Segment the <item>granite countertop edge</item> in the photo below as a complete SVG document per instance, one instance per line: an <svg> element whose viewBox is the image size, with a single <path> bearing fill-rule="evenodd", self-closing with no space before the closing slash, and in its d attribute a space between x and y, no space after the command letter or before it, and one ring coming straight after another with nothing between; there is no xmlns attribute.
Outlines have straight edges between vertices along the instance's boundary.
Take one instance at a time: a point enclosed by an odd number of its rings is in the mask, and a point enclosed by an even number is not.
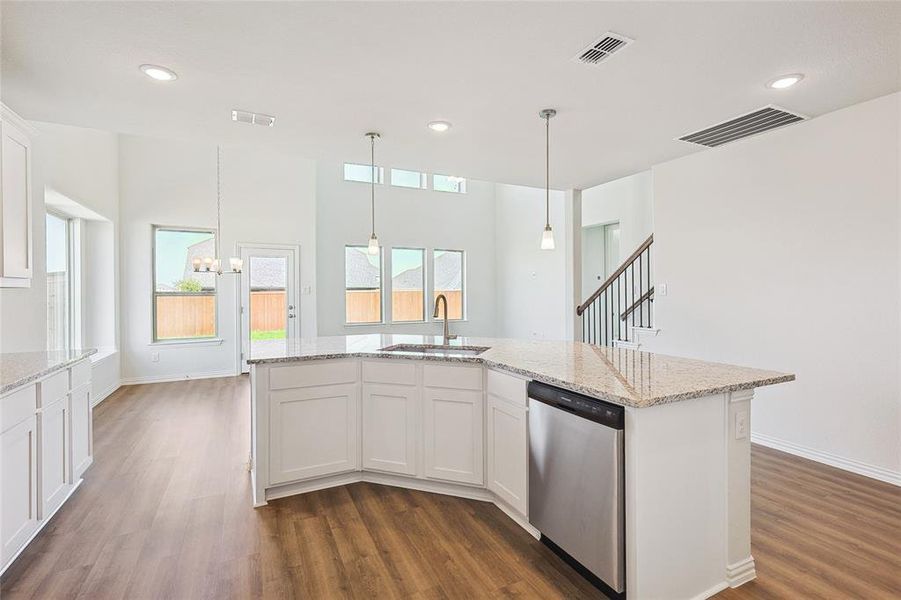
<svg viewBox="0 0 901 600"><path fill-rule="evenodd" d="M78 355L71 357L49 366L43 366L34 371L19 377L14 380L0 384L0 395L4 395L18 388L38 380L44 377L66 368L96 353L98 349L86 349L81 351ZM0 360L4 360L4 354L0 353ZM32 354L30 353L11 353L7 356L14 354Z"/></svg>
<svg viewBox="0 0 901 600"><path fill-rule="evenodd" d="M637 402L633 399L613 394L606 390L580 385L575 382L564 380L527 369L516 367L484 356L440 355L428 355L419 353L355 351L313 353L304 355L249 359L248 364L272 364L350 358L367 358L401 360L411 360L478 364L524 376L536 381L586 395L626 407L643 408L713 395L739 391L794 381L795 374L781 374L766 378L737 382L733 384L699 388L678 393L649 397Z"/></svg>

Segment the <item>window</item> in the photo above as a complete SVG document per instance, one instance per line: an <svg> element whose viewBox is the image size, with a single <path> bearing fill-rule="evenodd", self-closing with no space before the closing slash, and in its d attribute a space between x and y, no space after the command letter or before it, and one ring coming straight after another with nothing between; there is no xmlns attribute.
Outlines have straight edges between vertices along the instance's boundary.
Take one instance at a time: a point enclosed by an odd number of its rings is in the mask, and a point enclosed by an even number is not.
<svg viewBox="0 0 901 600"><path fill-rule="evenodd" d="M463 251L441 250L436 249L433 256L434 288L434 300L440 294L444 294L447 299L448 318L459 320L464 318L464 255ZM439 314L439 318L444 318L442 305L442 310Z"/></svg>
<svg viewBox="0 0 901 600"><path fill-rule="evenodd" d="M381 254L370 255L365 246L345 246L345 298L346 324L382 323L382 299Z"/></svg>
<svg viewBox="0 0 901 600"><path fill-rule="evenodd" d="M372 183L372 174L373 170L370 165L366 165L350 163L344 163L344 180L348 181L368 183ZM380 184L384 182L384 168L376 166L376 173L377 179L376 183Z"/></svg>
<svg viewBox="0 0 901 600"><path fill-rule="evenodd" d="M457 193L466 193L466 179L461 177L441 175L433 175L433 190L438 191Z"/></svg>
<svg viewBox="0 0 901 600"><path fill-rule="evenodd" d="M47 287L47 350L65 350L71 348L72 332L71 264L70 253L70 220L48 212L46 212L46 265Z"/></svg>
<svg viewBox="0 0 901 600"><path fill-rule="evenodd" d="M216 337L216 274L207 272L197 273L193 272L192 259L196 257L212 257L215 253L215 234L212 230L154 227L153 272L153 341L181 340Z"/></svg>
<svg viewBox="0 0 901 600"><path fill-rule="evenodd" d="M391 316L392 322L412 322L425 320L424 295L425 286L424 267L424 249L402 248L392 248L391 255L392 286L391 291L392 307Z"/></svg>
<svg viewBox="0 0 901 600"><path fill-rule="evenodd" d="M416 171L411 171L391 168L391 186L421 189L427 189L427 178L426 174Z"/></svg>

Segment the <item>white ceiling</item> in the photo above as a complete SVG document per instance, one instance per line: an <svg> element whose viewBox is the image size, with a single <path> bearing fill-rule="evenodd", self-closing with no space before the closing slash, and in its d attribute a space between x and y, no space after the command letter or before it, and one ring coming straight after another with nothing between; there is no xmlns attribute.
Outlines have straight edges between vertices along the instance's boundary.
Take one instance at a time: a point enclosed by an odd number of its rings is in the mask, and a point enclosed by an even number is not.
<svg viewBox="0 0 901 600"><path fill-rule="evenodd" d="M559 109L551 123L553 188L588 187L697 150L673 138L773 102L811 117L898 90L901 3L836 2L660 3L616 2L273 3L251 2L2 2L2 100L26 118L145 135L267 145L313 158L368 162L367 130L381 131L378 163L494 181L544 186L544 127L537 111L548 106ZM635 43L596 67L574 63L571 58L608 29L635 39ZM233 107L277 115L273 129L230 122ZM180 79L170 83L152 82L137 69L144 62L174 68ZM808 77L792 90L773 91L763 85L774 76L803 71ZM449 119L455 127L443 136L426 129L427 121Z"/></svg>

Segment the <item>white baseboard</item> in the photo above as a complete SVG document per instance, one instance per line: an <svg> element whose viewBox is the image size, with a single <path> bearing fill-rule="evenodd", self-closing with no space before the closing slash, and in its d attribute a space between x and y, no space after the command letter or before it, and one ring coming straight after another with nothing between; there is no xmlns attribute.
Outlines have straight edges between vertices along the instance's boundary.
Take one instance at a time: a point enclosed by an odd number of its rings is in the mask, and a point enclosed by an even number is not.
<svg viewBox="0 0 901 600"><path fill-rule="evenodd" d="M147 376L124 378L120 381L121 385L136 385L143 384L172 382L192 380L231 377L235 377L236 373L231 369L226 371L221 371L201 373L187 374L176 376L169 375L161 376Z"/></svg>
<svg viewBox="0 0 901 600"><path fill-rule="evenodd" d="M830 453L814 449L762 434L751 432L751 442L808 459L844 470L892 484L901 487L901 472L895 471L846 458Z"/></svg>
<svg viewBox="0 0 901 600"><path fill-rule="evenodd" d="M747 558L734 564L727 565L727 581L730 587L734 588L742 585L756 578L756 571L755 562L752 556L748 556Z"/></svg>
<svg viewBox="0 0 901 600"><path fill-rule="evenodd" d="M95 407L98 405L120 388L122 384L121 381L117 381L106 389L101 392L92 398L91 406Z"/></svg>

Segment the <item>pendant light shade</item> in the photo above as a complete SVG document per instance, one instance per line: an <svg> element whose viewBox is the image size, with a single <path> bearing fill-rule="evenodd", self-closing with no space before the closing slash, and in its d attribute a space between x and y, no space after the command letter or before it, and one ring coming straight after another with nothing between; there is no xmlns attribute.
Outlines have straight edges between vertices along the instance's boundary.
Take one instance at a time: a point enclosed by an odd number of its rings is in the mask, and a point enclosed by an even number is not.
<svg viewBox="0 0 901 600"><path fill-rule="evenodd" d="M556 109L544 109L538 114L546 121L546 224L542 233L540 247L543 250L555 250L555 243L553 231L549 222L549 120L556 115Z"/></svg>
<svg viewBox="0 0 901 600"><path fill-rule="evenodd" d="M192 267L195 272L212 272L222 276L222 261L220 256L221 216L221 148L217 145L217 194L216 215L217 225L216 225L214 257L197 257L192 259ZM229 260L230 273L241 273L243 266L243 259L236 257L231 257Z"/></svg>
<svg viewBox="0 0 901 600"><path fill-rule="evenodd" d="M369 255L377 255L379 252L379 241L375 231L375 186L377 177L377 173L375 165L374 154L375 140L380 138L380 133L370 132L365 135L370 139L371 149L371 231L371 235L368 242L367 250Z"/></svg>

